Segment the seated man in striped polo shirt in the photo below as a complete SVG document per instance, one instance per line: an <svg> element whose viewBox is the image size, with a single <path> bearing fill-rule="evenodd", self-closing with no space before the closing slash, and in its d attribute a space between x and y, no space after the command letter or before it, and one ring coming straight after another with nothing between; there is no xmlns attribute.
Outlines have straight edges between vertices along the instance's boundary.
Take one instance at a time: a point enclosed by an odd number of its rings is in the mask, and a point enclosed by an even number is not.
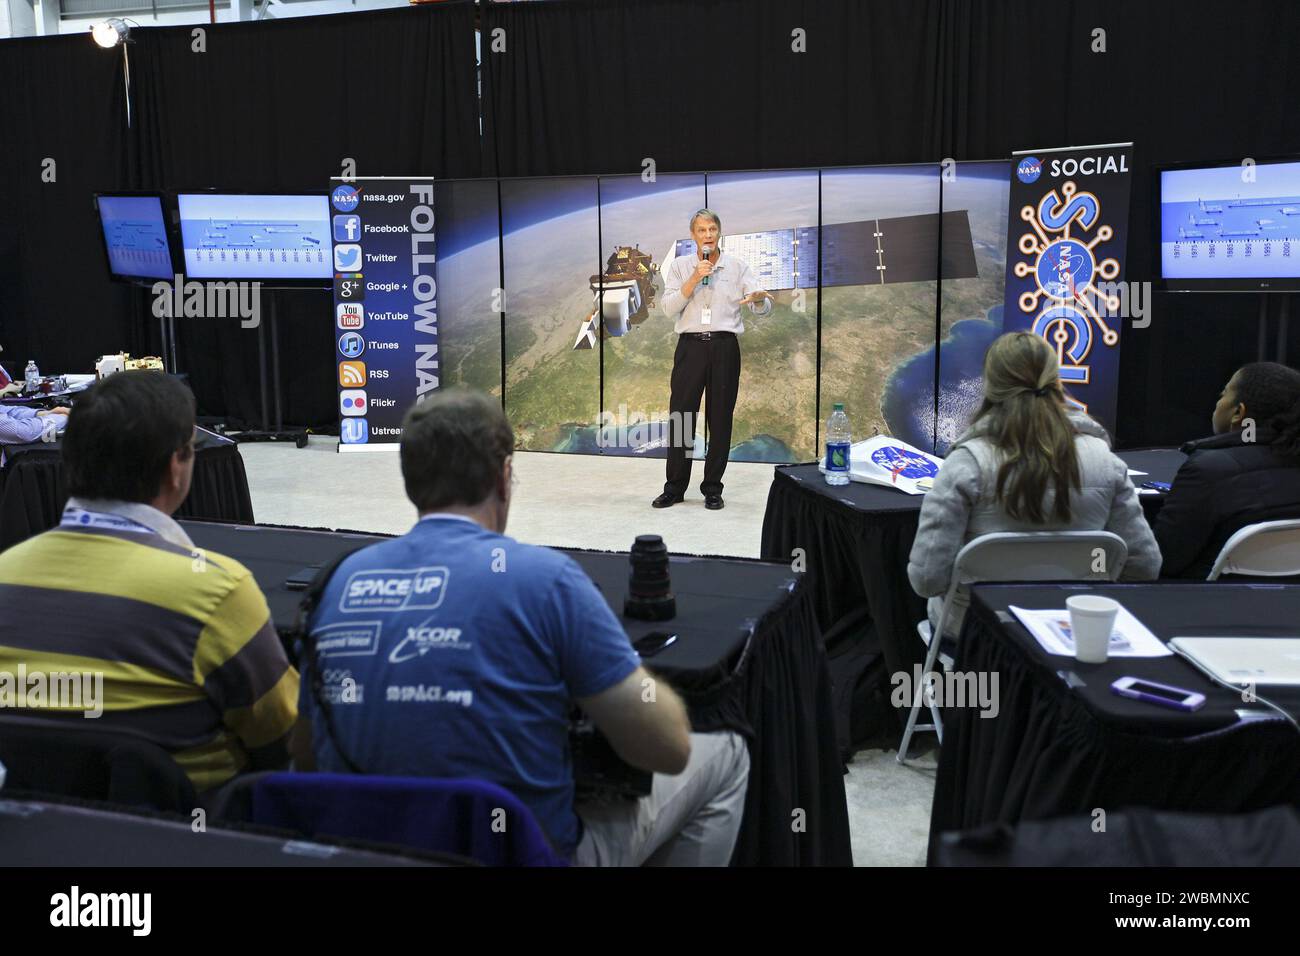
<svg viewBox="0 0 1300 956"><path fill-rule="evenodd" d="M139 734L168 749L202 795L244 770L282 768L287 764L287 737L297 717L298 678L272 626L266 602L249 570L227 557L197 550L182 528L169 517L188 495L194 460L194 398L185 385L160 372L131 371L117 374L88 389L73 408L62 446L70 499L59 526L0 553L0 675L25 672L24 686L43 681L49 687L70 685L50 678L60 674L102 681L102 695L93 708L54 694L0 701L0 717L15 705L23 716L57 719L77 728L119 729Z"/></svg>

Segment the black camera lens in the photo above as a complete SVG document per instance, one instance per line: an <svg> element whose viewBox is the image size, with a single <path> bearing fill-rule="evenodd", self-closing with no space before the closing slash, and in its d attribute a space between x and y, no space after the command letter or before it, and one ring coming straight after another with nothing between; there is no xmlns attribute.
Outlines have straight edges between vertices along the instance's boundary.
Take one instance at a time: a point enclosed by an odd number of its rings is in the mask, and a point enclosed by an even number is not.
<svg viewBox="0 0 1300 956"><path fill-rule="evenodd" d="M629 617L645 620L660 621L675 618L676 610L675 598L671 590L668 551L659 535L641 535L636 538L629 556L631 566L628 593L625 599L624 614Z"/></svg>

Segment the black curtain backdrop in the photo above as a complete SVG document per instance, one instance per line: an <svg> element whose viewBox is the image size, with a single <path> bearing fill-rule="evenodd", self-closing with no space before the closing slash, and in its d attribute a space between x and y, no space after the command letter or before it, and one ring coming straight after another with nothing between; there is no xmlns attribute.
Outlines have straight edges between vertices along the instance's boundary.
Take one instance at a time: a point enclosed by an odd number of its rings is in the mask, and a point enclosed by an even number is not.
<svg viewBox="0 0 1300 956"><path fill-rule="evenodd" d="M90 198L94 190L220 188L268 191L318 190L352 156L360 175L507 176L641 172L647 157L663 172L992 159L1022 149L1134 140L1135 169L1127 277L1147 281L1153 268L1151 166L1186 160L1236 160L1300 153L1300 128L1291 115L1300 96L1300 63L1289 48L1300 27L1300 5L1272 0L1063 0L638 0L552 0L532 3L452 3L389 11L206 27L207 53L192 52L192 27L134 30L130 51L135 126L125 130L121 52L99 50L83 35L0 42L1 171L8 189L0 213L0 358L15 372L32 356L46 369L84 369L105 350L159 351L147 294L108 282ZM1126 328L1122 339L1120 445L1172 444L1205 432L1216 393L1235 367L1256 358L1258 295L1156 294L1149 329ZM325 292L278 292L287 421L311 426L336 423L333 348L321 325L330 300ZM256 336L238 326L180 322L182 358L205 414L257 418ZM483 137L475 88L475 14L483 28ZM1287 362L1300 365L1300 328L1290 338ZM57 161L55 183L40 179L46 157ZM803 30L807 53L791 52L794 30ZM1092 52L1096 29L1105 30L1106 52Z"/></svg>
<svg viewBox="0 0 1300 956"><path fill-rule="evenodd" d="M129 289L110 283L91 196L96 189L128 186L132 181L125 134L121 57L95 48L88 37L0 41L0 130L3 134L0 163L6 195L0 206L0 358L11 375L19 378L29 357L47 371L87 371L95 356L124 348L139 354L144 328L131 313Z"/></svg>
<svg viewBox="0 0 1300 956"><path fill-rule="evenodd" d="M0 208L0 345L12 373L34 355L44 370L86 370L99 354L120 349L159 355L159 335L149 293L109 281L90 194L117 189L181 190L210 188L255 192L323 191L347 158L355 159L357 175L430 175L440 178L473 177L481 171L472 2L427 7L245 24L204 25L206 52L195 52L193 26L133 30L129 47L133 116L132 129L125 128L122 54L99 49L83 35L0 43L0 128L7 133L2 167L12 196ZM321 290L264 292L278 307L285 421L309 426L337 423L330 292ZM177 322L181 368L189 374L202 413L260 420L256 332L240 328L238 321L182 319ZM41 159L57 158L57 182L41 183Z"/></svg>

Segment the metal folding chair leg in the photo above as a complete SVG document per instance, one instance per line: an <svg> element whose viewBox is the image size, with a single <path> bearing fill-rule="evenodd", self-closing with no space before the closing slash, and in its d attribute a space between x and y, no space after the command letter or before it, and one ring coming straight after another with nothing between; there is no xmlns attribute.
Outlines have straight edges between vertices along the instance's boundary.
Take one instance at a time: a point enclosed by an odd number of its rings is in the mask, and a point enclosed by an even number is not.
<svg viewBox="0 0 1300 956"><path fill-rule="evenodd" d="M921 685L914 690L913 699L908 721L896 758L899 763L905 763L912 736L915 731L924 731L933 730L942 745L942 723L938 706L927 676L933 671L939 651L940 636L932 633L921 677ZM932 724L917 724L923 693L931 712Z"/></svg>
<svg viewBox="0 0 1300 956"><path fill-rule="evenodd" d="M938 700L928 676L935 671L936 658L942 661L944 672L951 671L955 665L951 656L939 654L940 643L953 615L953 604L961 588L980 581L1087 580L1118 580L1128 556L1127 545L1118 535L1107 531L1073 531L1069 532L997 532L981 535L966 543L957 554L937 624L927 640L923 622L917 627L928 648L923 675L923 686L916 690L897 758L900 763L905 763L913 733L919 730L935 730L942 745L943 726ZM1091 571L1098 547L1107 557L1104 573ZM923 694L933 722L927 725L917 723Z"/></svg>

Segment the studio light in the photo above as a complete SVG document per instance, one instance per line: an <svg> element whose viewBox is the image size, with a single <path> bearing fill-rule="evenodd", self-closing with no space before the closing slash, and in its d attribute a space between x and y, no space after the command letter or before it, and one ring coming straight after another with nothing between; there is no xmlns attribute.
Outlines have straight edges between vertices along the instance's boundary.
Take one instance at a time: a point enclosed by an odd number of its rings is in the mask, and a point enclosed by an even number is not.
<svg viewBox="0 0 1300 956"><path fill-rule="evenodd" d="M131 28L125 21L119 18L111 18L91 26L92 37L97 44L104 48L111 48L127 40Z"/></svg>
<svg viewBox="0 0 1300 956"><path fill-rule="evenodd" d="M131 127L132 118L130 69L128 39L134 22L119 18L110 18L90 26L92 37L101 48L108 49L120 46L122 51L124 95L127 128Z"/></svg>

